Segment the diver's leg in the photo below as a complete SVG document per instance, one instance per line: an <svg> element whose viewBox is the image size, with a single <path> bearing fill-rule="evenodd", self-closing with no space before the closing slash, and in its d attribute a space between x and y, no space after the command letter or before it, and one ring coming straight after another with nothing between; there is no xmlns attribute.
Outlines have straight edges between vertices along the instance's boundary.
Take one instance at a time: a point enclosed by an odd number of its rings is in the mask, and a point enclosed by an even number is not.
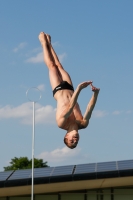
<svg viewBox="0 0 133 200"><path fill-rule="evenodd" d="M39 35L39 39L43 49L44 61L49 70L49 76L52 89L53 89L57 86L62 82L62 78L60 74L60 71L59 71L57 66L56 65L52 55L51 52L47 39L46 34L43 32L42 31Z"/></svg>
<svg viewBox="0 0 133 200"><path fill-rule="evenodd" d="M39 39L43 49L44 61L47 67L50 68L50 66L54 64L54 60L50 50L49 47L49 46L46 35L45 33L41 32L39 35Z"/></svg>
<svg viewBox="0 0 133 200"><path fill-rule="evenodd" d="M59 70L61 74L63 80L68 82L69 84L73 85L72 82L70 75L65 71L61 63L60 62L58 57L55 51L54 50L54 49L51 43L51 36L47 34L46 33L48 44L49 42L49 47L51 51L51 53L55 62L55 63Z"/></svg>
<svg viewBox="0 0 133 200"><path fill-rule="evenodd" d="M49 45L51 52L52 55L56 65L61 68L63 68L63 66L62 66L56 53L54 50L54 49L51 43L51 36L47 34L46 33L48 44L49 42Z"/></svg>

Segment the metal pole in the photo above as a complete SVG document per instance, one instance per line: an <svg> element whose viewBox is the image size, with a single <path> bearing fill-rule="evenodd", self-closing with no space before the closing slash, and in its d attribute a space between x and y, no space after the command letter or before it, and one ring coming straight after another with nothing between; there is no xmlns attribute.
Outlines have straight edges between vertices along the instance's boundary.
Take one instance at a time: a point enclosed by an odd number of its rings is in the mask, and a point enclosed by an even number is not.
<svg viewBox="0 0 133 200"><path fill-rule="evenodd" d="M39 89L35 87L31 87L33 88L29 88L26 92L26 95L29 101L33 103L33 128L32 143L32 176L31 191L31 200L34 200L34 150L35 136L35 103L39 101L41 98L41 93ZM34 98L34 101L33 98L31 95L29 97L29 92L31 91L33 90L40 93L38 98Z"/></svg>
<svg viewBox="0 0 133 200"><path fill-rule="evenodd" d="M33 102L33 129L32 144L32 185L31 192L32 196L31 194L31 200L34 200L34 147L35 141L34 143L35 139L35 102Z"/></svg>

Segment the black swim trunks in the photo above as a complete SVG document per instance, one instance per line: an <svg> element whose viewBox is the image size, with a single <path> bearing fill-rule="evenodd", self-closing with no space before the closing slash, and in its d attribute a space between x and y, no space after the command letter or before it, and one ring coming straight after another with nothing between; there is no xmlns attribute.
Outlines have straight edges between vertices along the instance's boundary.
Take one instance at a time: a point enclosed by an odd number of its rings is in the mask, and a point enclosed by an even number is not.
<svg viewBox="0 0 133 200"><path fill-rule="evenodd" d="M61 84L58 85L53 91L53 97L58 90L62 90L66 89L74 91L74 89L72 85L71 85L66 81L62 81Z"/></svg>

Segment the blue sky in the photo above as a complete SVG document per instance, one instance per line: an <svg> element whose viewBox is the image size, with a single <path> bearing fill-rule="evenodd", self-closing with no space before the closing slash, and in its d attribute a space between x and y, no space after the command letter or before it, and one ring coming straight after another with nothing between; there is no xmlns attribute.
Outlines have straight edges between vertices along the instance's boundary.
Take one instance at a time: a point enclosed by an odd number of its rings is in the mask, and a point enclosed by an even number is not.
<svg viewBox="0 0 133 200"><path fill-rule="evenodd" d="M112 161L132 159L133 123L132 124L133 112L133 95L132 91L133 81L133 28L132 24L133 18L133 0L96 0L92 1L88 0L59 1L59 0L20 1L16 0L12 1L2 0L0 4L0 76L1 85L0 90L0 150L0 171L3 171L3 167L9 165L11 158L23 156L31 157L32 121L32 103L27 100L26 95L26 91L31 87L37 87L41 90L42 98L36 105L35 157L42 158L47 161L49 166L55 166L75 164ZM52 43L64 67L70 74L75 88L81 82L88 80L93 80L94 85L101 88L96 106L90 121L90 125L85 129L80 131L80 141L77 148L72 150L68 149L63 143L63 139L65 132L57 127L55 120L56 103L52 96L52 92L49 81L47 68L43 61L42 50L38 38L38 34L42 31L50 34L52 38ZM92 93L89 87L82 91L78 99L82 112L84 113Z"/></svg>

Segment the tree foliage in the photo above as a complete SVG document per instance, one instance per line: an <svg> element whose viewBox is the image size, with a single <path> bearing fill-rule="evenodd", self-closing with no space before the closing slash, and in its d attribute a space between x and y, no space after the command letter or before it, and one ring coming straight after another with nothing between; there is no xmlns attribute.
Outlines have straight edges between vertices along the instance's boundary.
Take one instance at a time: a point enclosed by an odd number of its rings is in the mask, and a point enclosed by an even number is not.
<svg viewBox="0 0 133 200"><path fill-rule="evenodd" d="M10 166L4 167L4 171L14 170L23 169L28 169L32 168L32 159L30 160L26 157L19 157L21 158L13 157L15 158L11 159ZM43 159L40 159L34 158L34 168L39 168L48 167L47 162L43 162Z"/></svg>

